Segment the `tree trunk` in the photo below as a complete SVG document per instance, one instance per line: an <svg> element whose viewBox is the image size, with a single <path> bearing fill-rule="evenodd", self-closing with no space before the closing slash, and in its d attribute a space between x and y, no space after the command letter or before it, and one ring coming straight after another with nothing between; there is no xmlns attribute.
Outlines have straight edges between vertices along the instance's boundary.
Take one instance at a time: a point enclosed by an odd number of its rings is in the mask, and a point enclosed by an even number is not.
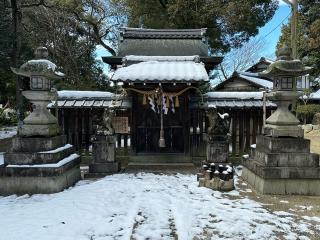
<svg viewBox="0 0 320 240"><path fill-rule="evenodd" d="M22 19L21 4L19 0L10 0L11 2L12 19L13 35L12 61L12 66L14 67L18 67L19 63L21 47L21 39L22 35L21 26ZM19 76L16 76L16 107L18 123L18 127L22 125L23 117L24 119L23 108L23 100L21 92L21 80Z"/></svg>

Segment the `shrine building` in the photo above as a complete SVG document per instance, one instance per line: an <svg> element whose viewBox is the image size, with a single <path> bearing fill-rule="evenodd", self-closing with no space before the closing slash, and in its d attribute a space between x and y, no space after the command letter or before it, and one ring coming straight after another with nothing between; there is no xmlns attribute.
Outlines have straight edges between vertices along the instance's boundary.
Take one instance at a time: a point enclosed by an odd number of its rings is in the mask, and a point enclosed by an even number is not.
<svg viewBox="0 0 320 240"><path fill-rule="evenodd" d="M268 61L258 63L253 67L254 71L234 73L230 78L216 86L214 91L210 92L210 73L224 58L217 56L211 56L206 36L206 29L157 29L125 28L121 31L118 55L114 56L103 57L104 63L109 64L112 72L111 81L118 86L116 93L89 91L60 91L58 101L51 105L52 111L58 115L60 124L70 143L74 144L79 151L88 152L91 143L90 138L94 132L94 127L102 113L104 108L113 108L115 112L113 123L117 138L117 145L116 157L130 164L144 164L150 161L163 161L167 163L198 163L205 159L206 133L208 126L208 120L206 116L206 108L215 107L222 113L230 113L232 139L230 143L230 156L234 157L241 156L255 141L256 136L261 132L264 115L269 115L275 105L267 101L263 111L263 90L272 89L272 82L266 79L259 78L256 73L260 65L269 65Z"/></svg>

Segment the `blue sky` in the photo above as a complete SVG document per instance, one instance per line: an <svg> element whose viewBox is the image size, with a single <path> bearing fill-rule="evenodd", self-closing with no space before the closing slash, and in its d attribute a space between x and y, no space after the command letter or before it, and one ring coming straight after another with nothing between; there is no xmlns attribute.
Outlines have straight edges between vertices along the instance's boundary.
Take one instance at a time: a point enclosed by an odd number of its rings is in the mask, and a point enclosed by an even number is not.
<svg viewBox="0 0 320 240"><path fill-rule="evenodd" d="M259 33L257 37L264 40L265 44L265 48L262 54L263 54L268 57L275 57L275 53L276 45L281 33L281 26L289 21L288 20L288 16L290 17L291 10L290 6L285 3L282 1L280 1L278 10L276 12L274 16L264 27L260 28ZM281 25L280 23L283 21Z"/></svg>
<svg viewBox="0 0 320 240"><path fill-rule="evenodd" d="M284 23L285 25L288 21L288 16L290 16L291 9L290 6L285 3L281 0L280 0L278 9L273 17L266 25L261 28L260 27L259 33L256 37L263 40L265 42L265 46L261 53L261 56L263 56L271 58L275 58L275 53L276 45L281 33L281 27ZM97 59L101 60L101 56L106 56L110 55L104 48L100 47L98 47L96 52L97 56ZM107 73L108 69L107 64L104 64L104 68ZM283 21L281 25L280 23Z"/></svg>

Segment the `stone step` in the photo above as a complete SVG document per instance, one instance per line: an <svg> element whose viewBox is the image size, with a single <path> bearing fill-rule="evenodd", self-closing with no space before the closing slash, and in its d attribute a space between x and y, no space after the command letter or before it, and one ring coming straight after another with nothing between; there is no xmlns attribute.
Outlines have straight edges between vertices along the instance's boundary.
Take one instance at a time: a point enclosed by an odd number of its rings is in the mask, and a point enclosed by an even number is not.
<svg viewBox="0 0 320 240"><path fill-rule="evenodd" d="M129 158L129 162L132 163L141 163L145 164L150 163L164 163L162 164L171 163L192 163L192 160L190 156L188 156L181 154L162 154L160 155L142 155L130 156Z"/></svg>
<svg viewBox="0 0 320 240"><path fill-rule="evenodd" d="M259 162L253 159L248 158L250 159L243 161L243 165L247 168L252 171L257 175L265 179L320 179L320 166L314 167L277 167L265 166L263 165Z"/></svg>
<svg viewBox="0 0 320 240"><path fill-rule="evenodd" d="M59 163L49 164L42 164L20 165L8 165L3 169L2 176L13 177L46 177L57 176L64 173L65 172L70 169L75 168L73 167L79 168L79 167L81 160L79 155L74 153L63 159L60 159ZM79 171L80 173L80 168Z"/></svg>
<svg viewBox="0 0 320 240"><path fill-rule="evenodd" d="M198 171L197 170L193 163L132 163L130 162L125 170L125 172L152 172L156 173L173 172L179 172L181 173L186 172L191 173L195 173Z"/></svg>
<svg viewBox="0 0 320 240"><path fill-rule="evenodd" d="M65 158L71 154L74 153L74 148L71 144L67 144L60 147L54 149L46 151L32 153L26 152L10 152L5 154L5 163L8 164L18 165L33 164L48 164L55 163Z"/></svg>

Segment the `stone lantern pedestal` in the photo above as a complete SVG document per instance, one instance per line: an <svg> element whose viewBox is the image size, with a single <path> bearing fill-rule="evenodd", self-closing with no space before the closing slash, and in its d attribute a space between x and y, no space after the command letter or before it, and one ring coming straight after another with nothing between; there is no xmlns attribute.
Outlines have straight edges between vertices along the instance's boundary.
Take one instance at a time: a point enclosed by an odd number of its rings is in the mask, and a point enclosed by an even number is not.
<svg viewBox="0 0 320 240"><path fill-rule="evenodd" d="M30 78L30 90L22 92L25 97L33 103L33 111L29 116L24 119L22 126L18 128L18 135L12 139L12 147L4 156L4 164L0 166L0 195L21 194L52 193L58 192L72 185L80 179L80 156L76 154L73 146L67 143L65 135L61 135L57 119L47 110L47 106L50 101L55 99L56 93L51 90L51 84L50 79L63 77L62 73L56 71L56 65L46 59L48 54L46 48L38 48L36 51L36 60L31 60L24 64L18 69L12 69L15 74Z"/></svg>
<svg viewBox="0 0 320 240"><path fill-rule="evenodd" d="M269 66L267 70L260 74L266 77L272 78L274 83L274 89L269 95L270 99L277 103L278 108L266 121L264 129L264 135L257 136L256 146L251 146L250 155L243 155L243 167L242 178L248 182L254 189L264 194L279 194L316 195L320 196L320 177L319 154L310 153L310 140L303 138L304 134L302 129L298 126L299 120L288 110L289 106L300 94L295 91L295 78L304 75L308 72L309 68L303 66L299 60L293 60L290 56L290 49L284 48L279 52L277 61Z"/></svg>

